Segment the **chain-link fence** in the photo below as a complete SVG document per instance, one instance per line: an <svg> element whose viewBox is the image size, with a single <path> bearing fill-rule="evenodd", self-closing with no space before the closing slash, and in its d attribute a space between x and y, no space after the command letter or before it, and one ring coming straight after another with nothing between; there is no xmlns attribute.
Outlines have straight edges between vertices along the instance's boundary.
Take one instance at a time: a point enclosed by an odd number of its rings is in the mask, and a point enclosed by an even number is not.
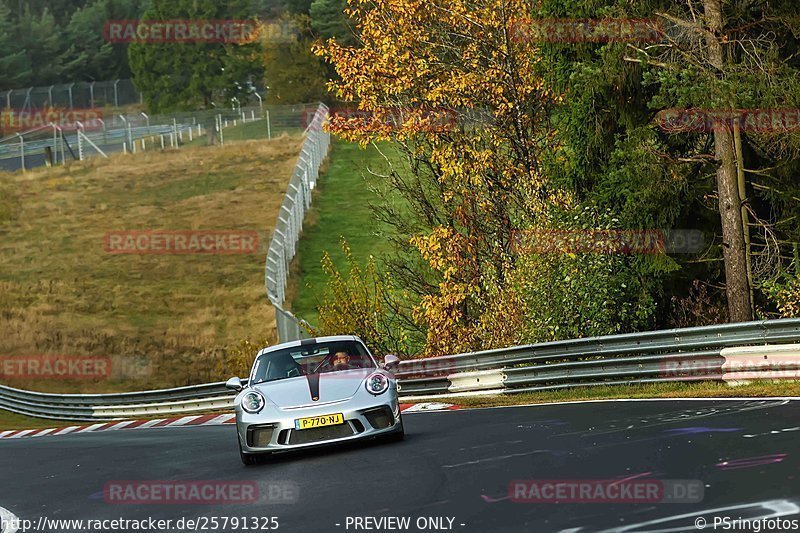
<svg viewBox="0 0 800 533"><path fill-rule="evenodd" d="M315 113L318 104L300 104L302 105L250 107L222 110L218 109L150 116L145 113L118 114L107 116L95 114L87 120L64 123L51 122L41 126L0 138L0 170L13 171L47 165L65 164L71 160L79 160L98 155L107 157L112 152L134 153L146 150L176 148L187 145L213 144L252 139L270 139L283 133L300 134L308 127L308 117Z"/></svg>
<svg viewBox="0 0 800 533"><path fill-rule="evenodd" d="M118 107L142 103L142 97L130 79L118 79L107 81L83 82L0 91L0 108L23 110L38 109L49 107L67 109L109 107Z"/></svg>
<svg viewBox="0 0 800 533"><path fill-rule="evenodd" d="M265 282L267 294L276 311L276 319L279 342L285 342L301 338L305 335L294 315L284 309L289 271L289 266L295 255L305 216L311 205L312 192L319 177L320 167L327 156L330 144L330 134L321 127L328 114L328 107L320 103L313 115L306 115L310 118L306 130L306 139L288 187L281 209L266 259Z"/></svg>

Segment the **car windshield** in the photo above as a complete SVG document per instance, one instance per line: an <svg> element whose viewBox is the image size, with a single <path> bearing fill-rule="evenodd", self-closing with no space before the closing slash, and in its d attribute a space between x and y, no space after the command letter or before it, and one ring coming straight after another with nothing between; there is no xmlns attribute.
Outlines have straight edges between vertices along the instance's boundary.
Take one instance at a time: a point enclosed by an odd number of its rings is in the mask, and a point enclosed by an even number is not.
<svg viewBox="0 0 800 533"><path fill-rule="evenodd" d="M251 375L251 383L256 384L292 378L315 373L329 373L360 369L370 369L377 368L375 361L362 344L356 341L339 341L305 345L283 349L263 354L256 359Z"/></svg>

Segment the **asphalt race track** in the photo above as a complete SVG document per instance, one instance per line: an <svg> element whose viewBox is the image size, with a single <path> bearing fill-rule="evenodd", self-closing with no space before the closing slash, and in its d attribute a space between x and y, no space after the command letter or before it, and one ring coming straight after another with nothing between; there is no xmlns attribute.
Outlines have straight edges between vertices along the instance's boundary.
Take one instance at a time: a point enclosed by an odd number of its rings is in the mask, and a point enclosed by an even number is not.
<svg viewBox="0 0 800 533"><path fill-rule="evenodd" d="M800 402L785 400L607 402L409 414L404 417L407 439L400 443L371 443L284 456L251 468L240 464L233 426L137 430L0 441L0 505L22 519L173 519L205 517L277 517L280 532L339 531L698 531L696 523L713 532L713 520L769 517L785 521L800 519L799 453ZM704 493L698 503L548 503L512 502L508 490L513 480L609 480L614 479L700 480ZM102 492L107 483L123 480L250 481L261 487L284 487L273 494L262 494L259 502L227 505L109 503ZM402 522L375 522L382 517L411 517L407 529ZM224 530L206 521L206 531Z"/></svg>

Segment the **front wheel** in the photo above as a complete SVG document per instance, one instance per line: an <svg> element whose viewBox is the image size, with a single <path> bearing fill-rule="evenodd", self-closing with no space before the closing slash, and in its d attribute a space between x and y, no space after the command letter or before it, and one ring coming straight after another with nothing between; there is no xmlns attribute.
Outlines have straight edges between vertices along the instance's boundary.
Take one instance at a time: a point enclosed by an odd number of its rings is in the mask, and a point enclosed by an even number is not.
<svg viewBox="0 0 800 533"><path fill-rule="evenodd" d="M241 442L239 442L239 446L240 456L242 463L246 466L253 466L259 464L262 460L262 455L250 454L245 453L242 449Z"/></svg>
<svg viewBox="0 0 800 533"><path fill-rule="evenodd" d="M403 441L405 436L403 422L401 417L399 424L400 427L399 430L387 436L386 439L389 442L396 442Z"/></svg>

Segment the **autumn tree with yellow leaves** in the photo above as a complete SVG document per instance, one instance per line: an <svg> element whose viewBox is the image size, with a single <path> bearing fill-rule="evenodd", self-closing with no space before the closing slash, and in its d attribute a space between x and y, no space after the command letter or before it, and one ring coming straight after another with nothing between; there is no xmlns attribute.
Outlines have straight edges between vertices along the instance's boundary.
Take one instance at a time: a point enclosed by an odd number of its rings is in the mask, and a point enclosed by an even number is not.
<svg viewBox="0 0 800 533"><path fill-rule="evenodd" d="M515 230L545 216L549 194L537 169L537 147L546 141L546 131L537 124L551 98L537 74L537 51L530 41L519 39L518 29L527 12L526 2L499 0L464 1L396 0L351 0L347 14L359 23L360 47L345 47L331 40L315 50L333 64L341 80L330 85L340 101L355 102L371 118L333 117L329 129L345 139L364 144L390 139L399 145L406 157L408 171L393 171L388 178L408 202L413 217L387 206L379 216L396 228L400 246L412 244L418 264L393 264L397 280L414 293L413 318L426 332L425 354L436 355L506 345L520 341L522 310L509 278L515 263L512 241Z"/></svg>

